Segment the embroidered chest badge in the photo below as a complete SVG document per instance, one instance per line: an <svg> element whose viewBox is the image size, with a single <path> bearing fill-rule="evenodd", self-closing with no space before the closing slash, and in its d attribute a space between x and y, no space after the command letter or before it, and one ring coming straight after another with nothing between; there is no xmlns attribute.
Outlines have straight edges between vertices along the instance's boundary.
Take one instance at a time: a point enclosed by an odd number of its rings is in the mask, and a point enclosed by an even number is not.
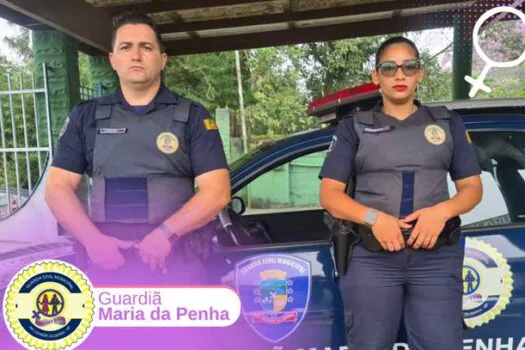
<svg viewBox="0 0 525 350"><path fill-rule="evenodd" d="M435 125L429 125L425 128L425 132L424 133L427 140L429 142L434 145L439 145L443 144L446 140L446 134L444 130L444 129L439 126L434 124Z"/></svg>
<svg viewBox="0 0 525 350"><path fill-rule="evenodd" d="M169 132L164 132L160 134L159 134L156 140L156 142L158 149L162 152L166 154L172 154L176 152L178 150L179 146L179 142L177 138L173 133Z"/></svg>

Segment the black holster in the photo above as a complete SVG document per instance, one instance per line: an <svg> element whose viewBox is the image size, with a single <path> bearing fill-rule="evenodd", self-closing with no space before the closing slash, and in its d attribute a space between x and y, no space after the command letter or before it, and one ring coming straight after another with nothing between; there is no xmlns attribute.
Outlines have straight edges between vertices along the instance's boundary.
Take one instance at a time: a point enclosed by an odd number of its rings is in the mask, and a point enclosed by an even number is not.
<svg viewBox="0 0 525 350"><path fill-rule="evenodd" d="M212 251L212 241L215 234L214 226L211 223L194 231L188 233L181 237L177 243L181 248L187 262L191 262L198 259L203 261L207 259L210 255Z"/></svg>
<svg viewBox="0 0 525 350"><path fill-rule="evenodd" d="M183 254L185 262L191 262L197 259L204 261L209 257L212 249L212 240L215 232L212 222L210 224L188 233L176 241L172 241L172 254ZM74 246L77 257L77 264L81 267L88 267L90 263L86 249L78 240L74 239ZM123 234L114 234L114 232L109 232L102 227L101 231L114 237L123 240L131 240L139 242L145 237L145 235L153 230L156 226L150 226L147 230L143 229L141 233L131 234L127 237ZM120 250L126 260L130 262L142 260L134 247L126 250Z"/></svg>
<svg viewBox="0 0 525 350"><path fill-rule="evenodd" d="M431 250L436 250L445 245L452 245L457 243L461 236L461 220L459 216L457 216L447 221L434 246ZM364 225L357 225L357 233L364 247L368 250L374 252L378 252L383 250L382 246L373 234L372 229ZM412 222L413 228L417 221Z"/></svg>
<svg viewBox="0 0 525 350"><path fill-rule="evenodd" d="M359 242L359 238L354 228L354 224L348 221L334 219L328 212L325 212L324 219L325 224L329 227L331 233L330 238L334 248L334 254L336 269L339 275L342 276L347 273L351 257L353 247Z"/></svg>

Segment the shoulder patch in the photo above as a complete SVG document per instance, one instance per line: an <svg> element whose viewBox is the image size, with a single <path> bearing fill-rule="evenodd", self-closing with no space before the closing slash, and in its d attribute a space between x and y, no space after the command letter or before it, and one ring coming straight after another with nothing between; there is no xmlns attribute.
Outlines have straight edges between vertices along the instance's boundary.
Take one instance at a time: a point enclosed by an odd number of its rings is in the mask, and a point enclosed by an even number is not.
<svg viewBox="0 0 525 350"><path fill-rule="evenodd" d="M465 131L465 133L466 139L469 144L472 144L472 141L470 135L468 131Z"/></svg>
<svg viewBox="0 0 525 350"><path fill-rule="evenodd" d="M337 142L337 136L335 135L333 135L332 140L329 146L328 151L329 152L331 152L335 146Z"/></svg>
<svg viewBox="0 0 525 350"><path fill-rule="evenodd" d="M210 118L207 118L203 120L205 128L208 130L217 130L218 128L214 120Z"/></svg>
<svg viewBox="0 0 525 350"><path fill-rule="evenodd" d="M68 115L66 118L66 119L62 128L58 136L58 138L61 138L62 136L65 132L67 128L67 124L68 125L70 120L70 116Z"/></svg>

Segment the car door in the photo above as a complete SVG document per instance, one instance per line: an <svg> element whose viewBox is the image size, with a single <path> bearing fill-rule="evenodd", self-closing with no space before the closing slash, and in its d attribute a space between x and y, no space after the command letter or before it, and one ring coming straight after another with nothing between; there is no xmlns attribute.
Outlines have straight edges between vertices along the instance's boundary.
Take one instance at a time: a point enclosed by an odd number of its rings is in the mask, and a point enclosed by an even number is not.
<svg viewBox="0 0 525 350"><path fill-rule="evenodd" d="M464 336L464 349L470 350L489 349L525 349L525 125L522 121L496 123L492 122L471 124L470 136L476 147L482 170L482 179L484 187L484 196L482 202L471 212L462 217L466 242L463 276L464 282L464 297L463 308L465 322L469 327ZM452 194L456 191L450 185Z"/></svg>
<svg viewBox="0 0 525 350"><path fill-rule="evenodd" d="M525 123L500 123L488 122L470 124L470 134L477 151L481 166L484 189L483 201L471 212L462 216L466 254L463 273L464 283L464 300L463 307L465 323L464 350L501 349L525 349L525 194ZM321 222L322 210L314 205L304 207L304 202L294 202L290 198L275 202L267 192L283 192L285 187L277 179L288 166L288 173L292 173L293 163L314 165L316 156L320 156L328 144L326 140L308 152L291 152L281 159L279 165L259 171L242 190L257 193L266 193L266 201L260 201L244 215L246 219L263 223L271 233L274 243L261 246L235 248L225 253L226 269L231 284L235 287L235 265L244 260L268 254L281 254L302 259L309 262L313 267L310 301L306 315L290 335L276 342L266 338L264 332L252 324L250 318L244 317L235 327L252 348L271 349L346 350L342 320L342 306L337 286L337 279L326 229ZM400 341L393 349L408 349L400 331ZM309 183L298 187L306 197L309 192ZM312 170L310 182L318 182L316 172ZM454 184L449 180L450 195L455 195ZM495 125L502 126L496 130Z"/></svg>
<svg viewBox="0 0 525 350"><path fill-rule="evenodd" d="M222 334L234 334L236 342L227 349L278 349L287 350L308 349L337 349L345 343L343 327L342 304L337 283L337 278L328 229L323 223L323 211L320 207L318 198L319 184L318 174L331 138L331 131L324 131L291 138L284 143L277 145L233 173L233 196L243 196L248 209L242 216L248 226L257 223L259 228L263 227L269 234L272 242L264 244L223 249L214 255L213 274L220 277L220 283L230 284L241 295L243 314L238 322Z"/></svg>

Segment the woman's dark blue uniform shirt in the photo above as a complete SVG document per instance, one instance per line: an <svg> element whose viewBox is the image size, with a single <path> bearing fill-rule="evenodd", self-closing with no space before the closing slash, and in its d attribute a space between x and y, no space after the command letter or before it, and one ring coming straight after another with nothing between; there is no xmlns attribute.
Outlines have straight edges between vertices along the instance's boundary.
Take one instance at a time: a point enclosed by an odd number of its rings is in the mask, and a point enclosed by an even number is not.
<svg viewBox="0 0 525 350"><path fill-rule="evenodd" d="M355 161L359 139L355 131L352 117L347 117L342 119L337 128L330 148L325 160L319 176L320 178L327 177L345 183L351 178L355 176ZM449 171L452 180L454 181L481 174L481 170L475 150L472 144L468 140L465 126L463 120L457 113L452 111L451 113L450 126L453 142L453 151L452 162ZM374 109L374 113L382 113L380 102ZM416 105L421 105L417 101Z"/></svg>

